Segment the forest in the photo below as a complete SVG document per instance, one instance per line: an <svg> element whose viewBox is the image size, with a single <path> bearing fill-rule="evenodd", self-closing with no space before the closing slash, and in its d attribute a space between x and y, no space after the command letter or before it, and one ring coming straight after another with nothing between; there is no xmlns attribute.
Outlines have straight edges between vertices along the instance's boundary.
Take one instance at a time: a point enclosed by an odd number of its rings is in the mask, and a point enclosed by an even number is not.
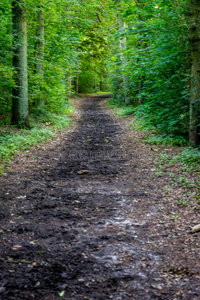
<svg viewBox="0 0 200 300"><path fill-rule="evenodd" d="M177 145L189 145L195 147L199 146L200 86L200 77L199 73L200 63L200 49L199 34L200 30L199 5L198 1L189 1L185 0L169 1L162 0L154 1L141 0L135 1L105 0L99 1L93 0L45 1L16 1L2 0L0 10L1 33L0 44L0 121L2 125L12 125L22 128L30 128L35 126L34 120L50 120L67 112L69 97L80 93L85 94L101 92L107 92L112 94L113 104L117 106L126 106L125 112L134 115L144 123L148 128L153 129L164 139L172 140Z"/></svg>
<svg viewBox="0 0 200 300"><path fill-rule="evenodd" d="M199 274L200 248L200 93L200 0L72 0L0 0L0 231L0 299L5 300L85 300L200 300Z"/></svg>

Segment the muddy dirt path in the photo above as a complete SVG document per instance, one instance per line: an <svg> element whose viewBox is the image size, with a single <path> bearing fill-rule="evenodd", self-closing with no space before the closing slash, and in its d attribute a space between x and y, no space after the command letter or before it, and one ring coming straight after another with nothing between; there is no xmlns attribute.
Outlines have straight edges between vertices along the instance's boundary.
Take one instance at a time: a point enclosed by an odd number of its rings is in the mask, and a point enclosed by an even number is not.
<svg viewBox="0 0 200 300"><path fill-rule="evenodd" d="M152 168L153 162L147 151L137 144L137 139L128 130L127 124L112 115L106 107L102 97L91 97L80 101L79 107L81 114L70 131L64 134L60 143L43 151L41 149L33 151L30 166L25 168L19 165L9 173L7 178L2 180L1 188L0 231L0 299L5 300L35 299L42 300L66 299L73 300L111 300L139 300L158 299L162 300L183 299L200 299L199 272L199 236L189 234L185 228L177 228L170 215L170 204L164 201L161 187L162 183L153 174ZM192 244L192 254L190 250Z"/></svg>

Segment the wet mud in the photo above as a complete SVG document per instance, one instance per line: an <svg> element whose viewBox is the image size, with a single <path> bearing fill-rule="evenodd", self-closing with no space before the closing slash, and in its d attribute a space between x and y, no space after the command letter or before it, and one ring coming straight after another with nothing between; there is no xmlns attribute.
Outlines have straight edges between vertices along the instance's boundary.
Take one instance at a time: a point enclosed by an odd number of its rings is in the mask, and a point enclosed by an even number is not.
<svg viewBox="0 0 200 300"><path fill-rule="evenodd" d="M11 171L1 184L0 217L0 299L5 300L35 299L42 300L66 299L73 300L112 300L141 300L158 299L162 300L183 299L200 299L199 274L199 238L193 235L189 236L189 242L185 243L185 235L180 233L172 222L167 224L165 217L169 204L164 203L158 179L153 177L153 173L146 165L143 155L138 149L137 143L133 144L126 127L111 115L104 103L106 97L89 97L79 102L81 114L71 131L64 136L59 148L35 151L36 162L41 168L31 168L25 171ZM197 245L192 256L187 255L190 244Z"/></svg>

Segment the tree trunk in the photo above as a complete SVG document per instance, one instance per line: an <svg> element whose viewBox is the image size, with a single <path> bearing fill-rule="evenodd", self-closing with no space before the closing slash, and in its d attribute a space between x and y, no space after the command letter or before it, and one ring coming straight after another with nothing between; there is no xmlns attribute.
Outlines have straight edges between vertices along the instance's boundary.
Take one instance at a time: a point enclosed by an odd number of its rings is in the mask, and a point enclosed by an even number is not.
<svg viewBox="0 0 200 300"><path fill-rule="evenodd" d="M36 71L39 77L41 89L40 99L39 97L38 101L38 106L41 108L44 104L44 98L42 86L44 75L44 35L44 14L42 8L39 8L38 13L38 24L37 35L38 43L37 54L37 58Z"/></svg>
<svg viewBox="0 0 200 300"><path fill-rule="evenodd" d="M128 79L126 75L124 73L125 68L126 64L126 60L125 57L124 52L126 49L127 48L126 43L126 37L122 36L122 35L124 32L126 27L126 23L122 20L120 16L118 14L118 19L119 27L121 34L120 38L120 42L121 60L122 69L123 75L122 73L123 87L124 99L126 104L128 104L129 101L128 96ZM122 1L123 0L119 1L122 2Z"/></svg>
<svg viewBox="0 0 200 300"><path fill-rule="evenodd" d="M101 75L100 80L100 90L102 93L103 89L103 79Z"/></svg>
<svg viewBox="0 0 200 300"><path fill-rule="evenodd" d="M190 32L191 54L191 59L192 63L191 68L191 79L190 102L190 111L189 134L189 142L190 146L195 147L200 144L200 0L190 0L190 8L191 12L190 17L191 15L190 22Z"/></svg>
<svg viewBox="0 0 200 300"><path fill-rule="evenodd" d="M71 75L68 75L67 82L67 98L71 96L72 92L72 80Z"/></svg>
<svg viewBox="0 0 200 300"><path fill-rule="evenodd" d="M94 87L95 93L96 93L98 89L97 88L97 79L95 74L94 81Z"/></svg>
<svg viewBox="0 0 200 300"><path fill-rule="evenodd" d="M13 33L13 65L15 72L14 78L15 84L13 88L12 101L12 116L11 123L20 127L29 127L28 116L28 86L27 63L27 32L26 13L25 2L21 0L17 1L12 1L12 11Z"/></svg>
<svg viewBox="0 0 200 300"><path fill-rule="evenodd" d="M79 77L77 77L79 76L75 77L74 82L74 86L75 92L78 96L79 90Z"/></svg>
<svg viewBox="0 0 200 300"><path fill-rule="evenodd" d="M144 25L145 19L142 15L142 11L144 11L145 6L143 2L141 0L137 0L136 4L138 12L138 30L144 31L143 36L143 37L145 36ZM144 84L145 78L144 72L142 76L141 74L138 78L138 91L137 96L139 106L140 105L142 104L144 99L143 98L142 92ZM140 37L138 40L136 49L137 47L138 51L140 49L144 51L147 46L148 46L146 41L142 38ZM140 65L143 58L144 57L140 55L137 60L137 64Z"/></svg>

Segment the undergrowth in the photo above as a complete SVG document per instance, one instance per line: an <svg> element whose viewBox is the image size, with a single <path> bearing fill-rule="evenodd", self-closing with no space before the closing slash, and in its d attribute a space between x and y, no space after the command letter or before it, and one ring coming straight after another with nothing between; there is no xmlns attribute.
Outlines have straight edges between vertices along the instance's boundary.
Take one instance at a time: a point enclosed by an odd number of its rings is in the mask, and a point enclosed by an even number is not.
<svg viewBox="0 0 200 300"><path fill-rule="evenodd" d="M95 94L100 95L104 95L111 94L111 91L105 91L101 92L103 91L99 91Z"/></svg>
<svg viewBox="0 0 200 300"><path fill-rule="evenodd" d="M137 108L132 105L125 105L124 102L120 102L119 100L109 99L106 103L109 108L114 109L117 115L124 116L130 115L134 117L130 124L134 130L148 131L148 137L144 138L144 141L151 144L171 146L184 146L184 147L188 145L188 141L186 137L179 135L174 135L166 132L162 133L156 126L152 125L152 121L146 117L144 118L141 112L143 110ZM187 147L177 155L174 156L171 160L172 164L178 161L184 164L191 165L189 166L199 165L200 161L200 153L199 149L195 149L190 147Z"/></svg>
<svg viewBox="0 0 200 300"><path fill-rule="evenodd" d="M200 164L200 153L199 149L196 149L189 147L185 149L181 152L181 153L177 155L172 158L172 161L180 161L184 164L186 163L190 165L193 165Z"/></svg>
<svg viewBox="0 0 200 300"><path fill-rule="evenodd" d="M166 134L160 135L152 134L152 136L145 139L145 142L152 144L151 143L158 145L162 144L164 145L181 146L185 146L187 145L187 141L184 137L180 136L172 136L164 135Z"/></svg>
<svg viewBox="0 0 200 300"><path fill-rule="evenodd" d="M13 126L5 126L0 128L0 174L4 174L2 163L8 163L13 156L15 154L22 150L28 150L36 144L40 143L46 143L52 138L56 136L58 132L59 132L65 128L70 126L71 120L68 116L74 112L74 107L68 106L65 110L65 114L59 115L54 114L44 111L38 110L34 112L30 119L32 129L28 130L24 129L19 129Z"/></svg>

